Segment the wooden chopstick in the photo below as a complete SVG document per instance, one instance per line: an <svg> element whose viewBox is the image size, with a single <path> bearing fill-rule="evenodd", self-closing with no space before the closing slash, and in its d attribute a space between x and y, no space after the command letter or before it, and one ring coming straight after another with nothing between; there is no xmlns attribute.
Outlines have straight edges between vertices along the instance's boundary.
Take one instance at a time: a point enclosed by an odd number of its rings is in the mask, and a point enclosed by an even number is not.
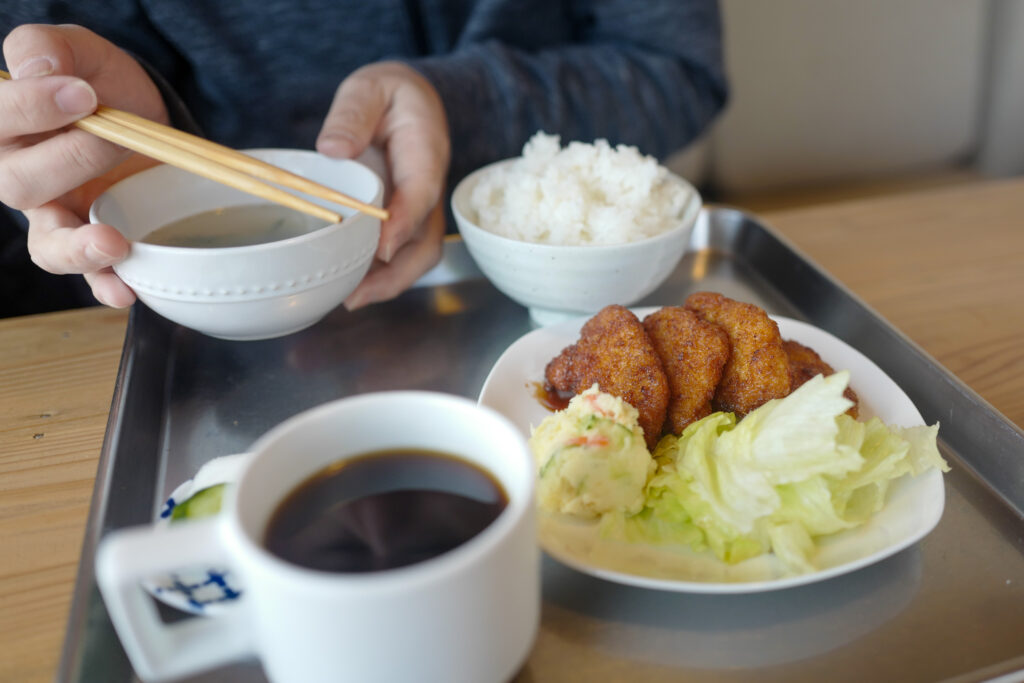
<svg viewBox="0 0 1024 683"><path fill-rule="evenodd" d="M368 214L386 221L389 215L386 210L363 202L330 188L227 147L155 122L131 113L100 105L95 113L77 121L74 125L95 135L155 159L218 182L320 218L329 222L341 222L340 214L255 179L261 178ZM11 79L7 72L0 70L0 79Z"/></svg>
<svg viewBox="0 0 1024 683"><path fill-rule="evenodd" d="M160 161L245 192L311 215L331 223L342 221L340 214L255 179L248 175L162 141L147 136L119 124L94 115L75 121L76 126L99 137Z"/></svg>
<svg viewBox="0 0 1024 683"><path fill-rule="evenodd" d="M331 188L285 170L268 163L225 146L158 123L131 113L101 105L97 110L96 115L142 133L148 133L154 138L168 143L249 175L273 182L368 214L383 220L388 219L388 211L360 201Z"/></svg>

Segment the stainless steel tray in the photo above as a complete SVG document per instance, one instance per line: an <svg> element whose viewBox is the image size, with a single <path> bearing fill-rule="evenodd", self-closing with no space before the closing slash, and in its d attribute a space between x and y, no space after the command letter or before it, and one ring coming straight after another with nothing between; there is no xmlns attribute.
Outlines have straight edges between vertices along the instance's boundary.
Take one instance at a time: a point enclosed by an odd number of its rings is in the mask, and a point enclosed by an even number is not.
<svg viewBox="0 0 1024 683"><path fill-rule="evenodd" d="M824 328L865 353L904 388L929 423L941 421L940 446L954 468L945 478L947 499L943 520L924 541L874 566L817 584L762 594L713 596L663 593L603 582L544 559L542 625L537 644L516 681L603 681L982 680L1024 673L1024 434L845 289L754 218L732 209L704 211L692 238L692 248L668 282L640 305L674 304L696 289L716 290ZM459 239L451 239L443 263L400 299L352 313L339 309L311 329L279 340L239 343L219 341L173 325L140 305L132 312L104 443L58 677L62 681L125 681L135 679L96 590L92 564L97 541L110 529L149 522L167 494L211 457L243 451L266 430L296 412L341 396L387 389L420 388L476 397L490 368L507 346L532 328L526 310L503 296L480 276ZM263 681L259 665L250 662L212 672L193 681Z"/></svg>

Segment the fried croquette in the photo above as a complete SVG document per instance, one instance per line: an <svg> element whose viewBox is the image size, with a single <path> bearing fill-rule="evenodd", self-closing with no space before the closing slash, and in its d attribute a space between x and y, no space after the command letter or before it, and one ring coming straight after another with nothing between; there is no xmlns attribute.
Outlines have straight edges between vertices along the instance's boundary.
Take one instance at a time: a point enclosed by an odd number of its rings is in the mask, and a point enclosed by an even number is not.
<svg viewBox="0 0 1024 683"><path fill-rule="evenodd" d="M679 306L668 306L645 317L643 326L663 364L668 381L670 397L664 431L678 435L691 423L709 415L712 411L711 401L714 396L730 354L729 337L721 327L704 321L695 311Z"/></svg>
<svg viewBox="0 0 1024 683"><path fill-rule="evenodd" d="M697 292L687 298L685 306L695 311L705 320L722 328L730 339L730 356L724 368L723 375L712 402L713 409L734 413L740 418L770 400L785 397L790 391L789 361L783 346L777 324L760 308L752 304L737 301L714 292Z"/></svg>
<svg viewBox="0 0 1024 683"><path fill-rule="evenodd" d="M819 374L829 376L835 372L833 368L821 358L819 354L811 348L792 340L783 340L783 347L789 360L790 372L791 391L795 390L807 381ZM848 386L843 395L855 404L846 412L852 417L857 418L859 411L859 400L856 393Z"/></svg>
<svg viewBox="0 0 1024 683"><path fill-rule="evenodd" d="M631 311L621 305L611 305L604 308L584 324L578 341L565 349L548 364L545 373L546 382L558 392L577 394L597 383L602 391L618 396L638 410L639 420L648 448L653 449L661 435L669 400L668 381L660 359L641 322Z"/></svg>
<svg viewBox="0 0 1024 683"><path fill-rule="evenodd" d="M564 348L560 353L548 363L545 369L545 379L547 387L556 391L564 397L575 395L578 383L574 375L572 362L576 352L576 343Z"/></svg>

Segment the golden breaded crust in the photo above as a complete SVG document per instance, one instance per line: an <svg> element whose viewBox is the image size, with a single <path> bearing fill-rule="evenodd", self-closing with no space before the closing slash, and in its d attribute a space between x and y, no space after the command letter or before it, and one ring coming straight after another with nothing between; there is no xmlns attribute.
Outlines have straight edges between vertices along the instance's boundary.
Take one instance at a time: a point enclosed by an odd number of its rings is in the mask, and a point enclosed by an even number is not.
<svg viewBox="0 0 1024 683"><path fill-rule="evenodd" d="M807 381L818 375L829 376L835 372L833 368L821 358L819 354L811 348L792 340L783 340L783 346L789 360L790 370L791 391L795 390ZM846 413L857 419L859 413L859 398L851 388L847 387L843 395L855 404Z"/></svg>
<svg viewBox="0 0 1024 683"><path fill-rule="evenodd" d="M624 306L612 305L604 308L583 325L579 341L561 352L546 368L545 379L550 386L561 392L580 393L597 382L601 390L619 397L637 409L648 448L653 449L661 435L669 400L668 382L660 359L638 318Z"/></svg>
<svg viewBox="0 0 1024 683"><path fill-rule="evenodd" d="M712 413L711 402L721 378L730 353L729 337L723 329L702 319L697 313L684 307L671 306L662 308L644 318L643 326L663 364L670 388L670 398L664 430L679 436L687 425Z"/></svg>
<svg viewBox="0 0 1024 683"><path fill-rule="evenodd" d="M576 352L576 343L567 347L547 364L545 371L545 379L548 387L563 395L567 394L575 395L578 382L573 371L572 362Z"/></svg>
<svg viewBox="0 0 1024 683"><path fill-rule="evenodd" d="M771 399L786 397L790 390L789 360L783 347L777 324L760 308L752 304L737 301L714 292L697 292L687 298L685 306L695 311L705 320L722 328L730 339L730 357L724 368L723 376L712 402L714 409L735 413L740 418Z"/></svg>

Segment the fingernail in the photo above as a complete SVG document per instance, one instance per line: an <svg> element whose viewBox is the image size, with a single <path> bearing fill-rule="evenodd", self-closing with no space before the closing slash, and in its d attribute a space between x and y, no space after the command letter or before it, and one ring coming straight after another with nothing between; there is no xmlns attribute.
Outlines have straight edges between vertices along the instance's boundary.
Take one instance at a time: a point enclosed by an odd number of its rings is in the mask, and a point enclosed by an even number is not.
<svg viewBox="0 0 1024 683"><path fill-rule="evenodd" d="M95 264L104 266L111 265L120 259L116 256L107 253L102 250L95 244L90 242L85 246L85 254L88 259Z"/></svg>
<svg viewBox="0 0 1024 683"><path fill-rule="evenodd" d="M350 311L356 310L366 304L366 296L358 292L349 296L343 303L346 309Z"/></svg>
<svg viewBox="0 0 1024 683"><path fill-rule="evenodd" d="M43 76L47 75L53 72L54 68L54 62L48 57L41 56L33 58L22 64L18 67L15 73L15 78L25 78Z"/></svg>
<svg viewBox="0 0 1024 683"><path fill-rule="evenodd" d="M389 263L392 259L393 253L392 254L393 249L390 244L383 244L378 254L377 258L385 263Z"/></svg>
<svg viewBox="0 0 1024 683"><path fill-rule="evenodd" d="M97 107L97 99L95 91L86 83L82 81L77 81L68 84L59 89L54 96L57 106L64 112L70 114L82 114L92 112Z"/></svg>
<svg viewBox="0 0 1024 683"><path fill-rule="evenodd" d="M352 141L340 136L332 135L326 135L317 140L317 149L328 156L342 156L347 157L352 156L353 145Z"/></svg>
<svg viewBox="0 0 1024 683"><path fill-rule="evenodd" d="M94 288L92 291L93 297L101 304L109 307L111 306L104 295L100 292L99 292Z"/></svg>

